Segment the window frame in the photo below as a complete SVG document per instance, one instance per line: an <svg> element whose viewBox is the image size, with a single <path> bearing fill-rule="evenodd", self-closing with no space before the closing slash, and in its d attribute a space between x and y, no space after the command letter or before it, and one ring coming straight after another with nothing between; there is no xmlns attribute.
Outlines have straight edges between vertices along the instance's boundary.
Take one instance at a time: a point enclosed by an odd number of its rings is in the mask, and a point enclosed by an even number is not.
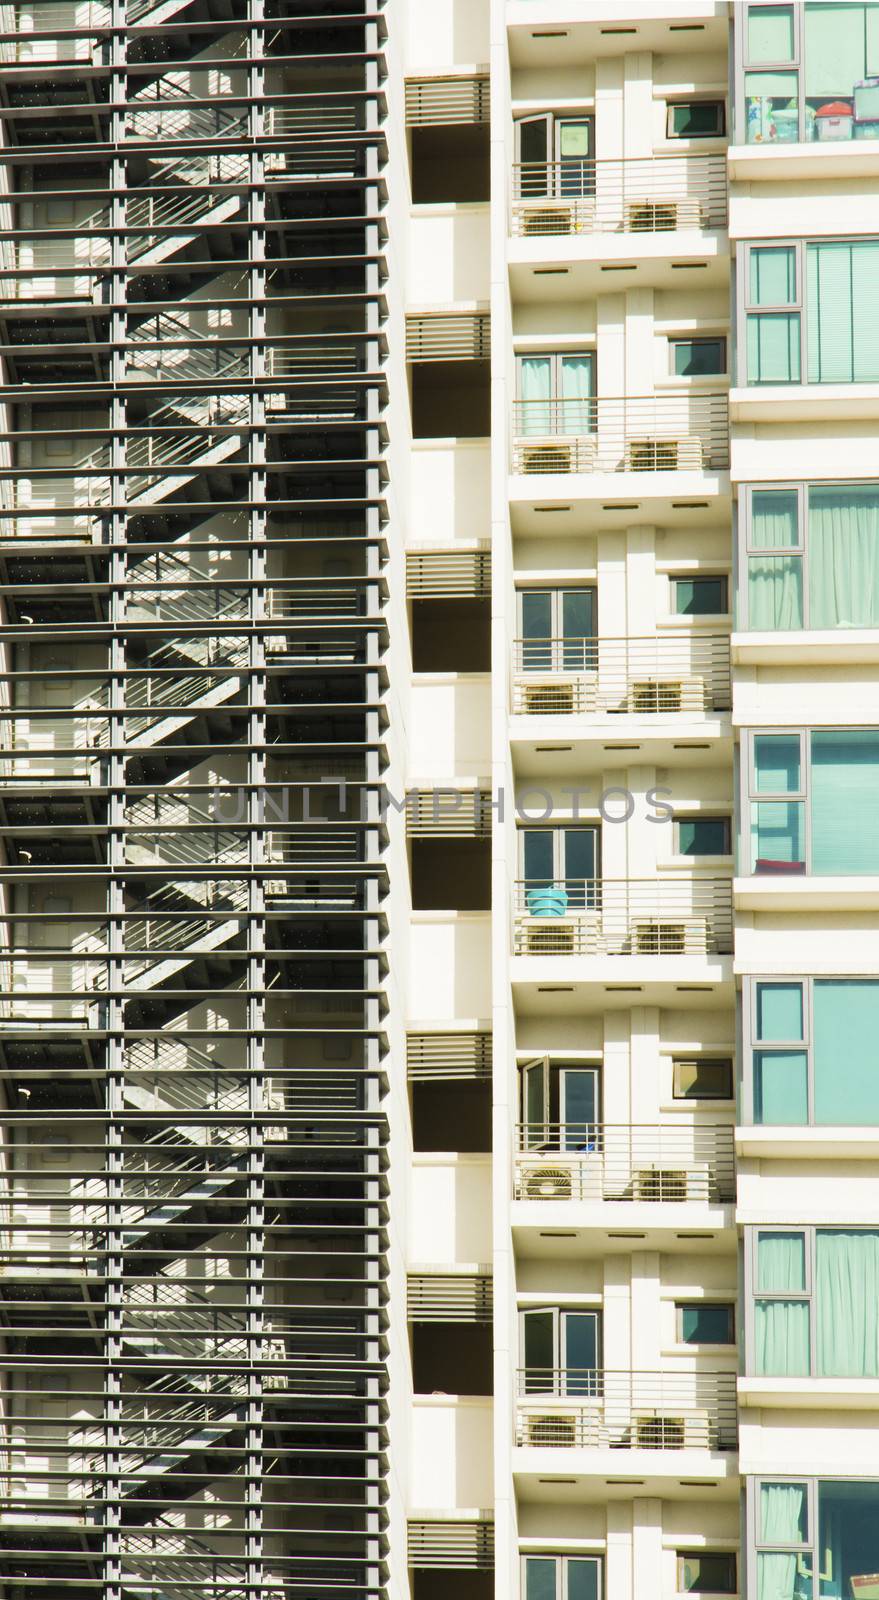
<svg viewBox="0 0 879 1600"><path fill-rule="evenodd" d="M527 1600L527 1563L529 1559L554 1561L556 1566L556 1583L555 1594L556 1600L568 1600L568 1574L567 1569L569 1561L588 1561L594 1563L598 1572L598 1579L596 1589L598 1600L604 1600L605 1592L605 1564L604 1553L590 1551L558 1553L551 1551L534 1551L520 1552L521 1568L521 1590L522 1600Z"/></svg>
<svg viewBox="0 0 879 1600"><path fill-rule="evenodd" d="M692 618L696 621L706 618L727 618L730 614L730 575L726 570L713 573L700 571L693 573L669 573L670 598L674 604L669 611L669 615L675 619ZM720 583L722 587L722 597L726 602L723 610L700 612L679 612L676 607L677 587L679 583L698 583L702 581Z"/></svg>
<svg viewBox="0 0 879 1600"><path fill-rule="evenodd" d="M689 384L697 384L703 381L710 382L720 377L727 378L729 371L729 358L728 339L726 333L716 334L695 334L669 335L667 340L669 352L669 376L679 382ZM708 345L708 344L721 346L722 365L717 372L699 373L679 373L675 370L674 353L677 345Z"/></svg>
<svg viewBox="0 0 879 1600"><path fill-rule="evenodd" d="M690 97L684 96L675 97L666 101L666 114L665 137L676 142L690 140L725 139L727 134L727 110L726 101L723 96L718 97L694 95ZM699 105L711 105L719 109L719 128L710 133L678 134L672 130L673 112L680 107L692 108Z"/></svg>
<svg viewBox="0 0 879 1600"><path fill-rule="evenodd" d="M787 974L757 973L744 975L743 982L742 1024L742 1056L744 1067L742 1078L742 1124L751 1127L776 1127L793 1126L799 1129L819 1129L832 1136L833 1129L843 1125L815 1121L815 1063L814 990L816 982L845 982L871 984L879 990L879 975L842 973L828 974ZM802 1124L776 1124L757 1121L755 1115L755 1057L761 1050L796 1051L806 1056L807 1090L807 1121ZM758 1012L759 992L762 986L775 984L799 985L802 992L803 1035L799 1040L761 1040L758 1035Z"/></svg>
<svg viewBox="0 0 879 1600"><path fill-rule="evenodd" d="M584 1305L574 1306L549 1304L523 1307L518 1308L520 1366L523 1377L523 1389L527 1397L578 1398L589 1399L601 1393L604 1356L603 1333L603 1306ZM529 1369L525 1360L525 1334L527 1319L532 1316L548 1314L552 1317L553 1362L551 1381L546 1389L532 1389L528 1387L527 1375L530 1370L539 1372L543 1369ZM596 1364L594 1368L567 1368L562 1359L564 1344L564 1324L567 1316L590 1316L595 1324ZM594 1381L584 1378L586 1373L595 1373ZM572 1373L574 1377L569 1388L569 1377ZM586 1382L587 1388L579 1387Z"/></svg>
<svg viewBox="0 0 879 1600"><path fill-rule="evenodd" d="M516 590L516 628L521 647L521 665L515 670L541 672L561 670L575 672L597 670L597 645L594 651L584 651L584 659L579 665L567 666L564 660L564 648L559 651L560 660L556 660L555 645L564 646L566 639L563 629L564 617L564 597L572 593L585 593L591 595L593 631L583 642L598 640L598 587L596 582L557 585L544 583L520 585ZM550 604L550 632L546 640L551 665L545 667L539 663L531 667L526 663L524 608L525 596L536 595L548 595ZM570 635L567 642L576 643L577 636ZM532 642L536 644L542 642L535 638Z"/></svg>
<svg viewBox="0 0 879 1600"><path fill-rule="evenodd" d="M548 1142L551 1148L568 1149L561 1139L561 1131L569 1126L563 1115L563 1086L560 1080L553 1094L553 1077L568 1071L590 1072L595 1080L595 1115L594 1129L599 1139L603 1116L602 1094L603 1086L603 1058L565 1059L547 1054L518 1063L519 1093L519 1121L523 1134L522 1144L524 1149L533 1150L545 1149ZM531 1143L530 1130L533 1126L528 1115L528 1097L529 1075L540 1072L542 1079L542 1120L537 1126L542 1127L544 1136L538 1143ZM559 1132L558 1146L552 1143L552 1131L557 1125ZM552 1116L553 1109L557 1109L559 1114L555 1121Z"/></svg>
<svg viewBox="0 0 879 1600"><path fill-rule="evenodd" d="M591 882L593 886L591 893L587 888L585 898L595 904L599 902L602 871L601 822L572 821L546 822L523 822L517 828L517 841L519 876L525 887L530 881L525 874L525 834L531 832L547 832L553 834L553 873L552 886L563 886L568 880L577 881L567 871L564 857L565 847L565 833L572 831L590 831L594 834L595 878L583 880L587 885ZM536 879L534 883L542 883L543 879ZM591 909L588 904L584 909Z"/></svg>
<svg viewBox="0 0 879 1600"><path fill-rule="evenodd" d="M737 371L742 386L750 390L768 387L795 387L808 385L807 312L805 289L807 239L784 236L777 238L740 240L737 255L741 254L740 270L736 271L737 293ZM799 378L795 380L768 380L764 383L750 377L748 367L748 328L751 317L780 315L795 316L799 318ZM758 304L752 302L750 294L751 258L755 250L789 248L794 251L795 291L791 301L784 303Z"/></svg>
<svg viewBox="0 0 879 1600"><path fill-rule="evenodd" d="M750 632L750 603L749 566L751 555L771 556L776 555L797 556L803 563L802 587L803 597L803 632L809 628L808 605L807 536L808 526L808 490L812 485L807 481L784 480L770 483L749 482L741 486L739 497L739 563L740 584L737 598L738 614L736 626ZM781 547L757 546L753 540L753 494L773 490L795 493L797 497L797 545ZM773 630L774 633L797 632L801 630Z"/></svg>
<svg viewBox="0 0 879 1600"><path fill-rule="evenodd" d="M672 1099L683 1104L693 1103L712 1104L735 1104L735 1065L733 1057L696 1052L672 1057ZM676 1092L676 1066L691 1061L717 1062L728 1066L730 1073L730 1086L728 1094L716 1095L686 1095Z"/></svg>
<svg viewBox="0 0 879 1600"><path fill-rule="evenodd" d="M774 803L801 804L803 809L802 835L805 871L800 876L809 876L811 863L811 824L809 798L811 788L810 729L771 725L743 730L746 744L745 759L740 762L741 797L740 802L742 851L746 858L738 863L739 875L750 878L776 876L772 874L758 874L751 860L752 806L761 803ZM800 789L784 793L777 791L758 791L756 787L755 751L757 738L774 735L798 739L800 748Z"/></svg>
<svg viewBox="0 0 879 1600"><path fill-rule="evenodd" d="M597 345L560 349L547 349L541 348L518 350L514 352L516 405L520 408L528 402L522 391L523 361L528 360L547 360L550 364L550 391L546 400L531 403L546 405L549 425L545 432L537 430L531 435L525 425L529 419L521 412L519 427L523 437L542 438L562 438L593 437L597 431L597 406L598 398L597 375ZM571 358L588 358L590 365L590 394L582 400L564 396L562 389L563 360ZM588 405L588 426L584 429L569 430L563 427L565 405Z"/></svg>
<svg viewBox="0 0 879 1600"><path fill-rule="evenodd" d="M686 1595L721 1595L737 1596L739 1592L739 1550L717 1550L710 1548L697 1549L675 1548L676 1570L676 1594L681 1596ZM728 1558L733 1563L734 1583L732 1589L720 1590L710 1588L684 1589L681 1582L681 1562L696 1559L713 1558Z"/></svg>
<svg viewBox="0 0 879 1600"><path fill-rule="evenodd" d="M728 860L732 854L732 818L729 813L704 813L698 812L690 815L684 814L673 816L674 855L686 861L714 860ZM681 850L679 830L681 823L698 823L700 822L722 822L725 828L727 849L719 852L685 852Z"/></svg>
<svg viewBox="0 0 879 1600"><path fill-rule="evenodd" d="M688 1349L727 1349L736 1347L736 1309L734 1300L715 1300L710 1298L676 1300L674 1301L676 1343ZM728 1325L732 1335L729 1339L720 1341L702 1341L684 1340L682 1330L682 1311L691 1307L701 1308L710 1307L723 1307L729 1314ZM727 1592L710 1590L705 1593Z"/></svg>
<svg viewBox="0 0 879 1600"><path fill-rule="evenodd" d="M798 109L798 143L804 142L805 124L805 109L802 91L803 53L803 23L800 0L793 4L793 54L790 60L752 62L749 55L748 44L749 35L748 24L751 12L776 6L785 0L745 0L734 27L734 76L735 80L733 134L736 145L747 145L747 118L745 84L746 74L753 72L789 72L796 75L796 94Z"/></svg>
<svg viewBox="0 0 879 1600"><path fill-rule="evenodd" d="M809 1372L793 1379L779 1375L779 1381L807 1384L817 1380L817 1297L816 1266L817 1236L820 1232L835 1231L844 1226L846 1231L877 1234L879 1226L855 1222L849 1225L830 1221L817 1223L745 1223L743 1256L745 1305L745 1374L750 1377L760 1377L771 1383L773 1374L759 1374L756 1369L755 1303L757 1299L807 1302L809 1310ZM758 1289L758 1242L761 1235L801 1233L804 1239L804 1286L803 1290L767 1291ZM845 1379L829 1375L821 1377L821 1381L831 1384Z"/></svg>

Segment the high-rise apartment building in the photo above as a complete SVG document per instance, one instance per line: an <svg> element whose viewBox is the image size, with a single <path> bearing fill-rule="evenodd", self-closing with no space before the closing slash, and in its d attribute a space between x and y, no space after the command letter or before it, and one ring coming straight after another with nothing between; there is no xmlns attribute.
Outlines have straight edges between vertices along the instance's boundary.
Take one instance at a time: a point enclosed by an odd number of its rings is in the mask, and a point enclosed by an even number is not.
<svg viewBox="0 0 879 1600"><path fill-rule="evenodd" d="M18 0L0 8L0 885L0 1600L483 1600L879 1600L879 0Z"/></svg>

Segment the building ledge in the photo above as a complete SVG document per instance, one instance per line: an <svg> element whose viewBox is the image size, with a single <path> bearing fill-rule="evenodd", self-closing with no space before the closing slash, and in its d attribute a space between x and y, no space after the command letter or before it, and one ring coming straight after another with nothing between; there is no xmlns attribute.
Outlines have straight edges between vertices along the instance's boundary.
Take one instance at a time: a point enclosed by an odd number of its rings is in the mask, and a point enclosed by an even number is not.
<svg viewBox="0 0 879 1600"><path fill-rule="evenodd" d="M733 883L734 904L737 910L832 911L862 911L879 910L879 876L794 876L768 874L764 876L737 877Z"/></svg>
<svg viewBox="0 0 879 1600"><path fill-rule="evenodd" d="M802 421L829 424L844 420L871 420L879 418L879 383L849 383L845 384L820 383L810 384L751 385L731 389L729 394L730 422L746 421L751 422Z"/></svg>
<svg viewBox="0 0 879 1600"><path fill-rule="evenodd" d="M850 140L830 143L817 142L782 144L729 145L728 153L728 172L731 179L748 182L768 181L787 182L803 178L867 178L879 174L879 141L860 141Z"/></svg>
<svg viewBox="0 0 879 1600"><path fill-rule="evenodd" d="M730 479L728 471L692 471L687 471L543 473L513 474L509 476L508 497L513 505L528 505L534 502L567 504L573 500L617 501L621 500L639 502L641 507L652 499L692 497L700 501L730 496ZM416 448L424 441L416 441Z"/></svg>
<svg viewBox="0 0 879 1600"><path fill-rule="evenodd" d="M737 1154L757 1158L766 1157L796 1160L800 1158L844 1161L850 1159L879 1161L879 1128L866 1128L857 1126L811 1127L749 1126L738 1125L735 1131L735 1144Z"/></svg>
<svg viewBox="0 0 879 1600"><path fill-rule="evenodd" d="M767 1377L740 1377L737 1387L739 1406L749 1408L764 1408L870 1410L879 1410L879 1378L816 1378L771 1376Z"/></svg>
<svg viewBox="0 0 879 1600"><path fill-rule="evenodd" d="M739 664L787 665L840 664L855 666L865 663L879 663L879 628L852 628L781 632L779 631L736 631L731 636L732 660Z"/></svg>

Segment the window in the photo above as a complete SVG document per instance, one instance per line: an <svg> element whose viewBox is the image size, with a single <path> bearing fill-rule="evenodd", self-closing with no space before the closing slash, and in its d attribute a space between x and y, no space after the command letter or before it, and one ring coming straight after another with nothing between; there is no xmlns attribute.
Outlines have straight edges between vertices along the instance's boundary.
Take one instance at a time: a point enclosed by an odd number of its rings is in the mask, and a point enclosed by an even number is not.
<svg viewBox="0 0 879 1600"><path fill-rule="evenodd" d="M521 668L525 671L547 671L556 670L579 671L597 670L596 614L596 593L593 587L566 589L531 589L520 591L518 601L521 640L520 651Z"/></svg>
<svg viewBox="0 0 879 1600"><path fill-rule="evenodd" d="M595 413L594 352L524 354L517 357L519 431L522 436L582 435L595 432Z"/></svg>
<svg viewBox="0 0 879 1600"><path fill-rule="evenodd" d="M758 873L812 873L816 875L859 875L879 873L879 729L845 729L751 734L749 762L751 871Z"/></svg>
<svg viewBox="0 0 879 1600"><path fill-rule="evenodd" d="M879 1126L879 1066L872 1041L879 1037L879 980L849 978L758 980L751 982L746 1019L749 1038L753 1122L766 1125Z"/></svg>
<svg viewBox="0 0 879 1600"><path fill-rule="evenodd" d="M676 1553L677 1569L677 1592L683 1594L737 1594L737 1556L732 1552L679 1551Z"/></svg>
<svg viewBox="0 0 879 1600"><path fill-rule="evenodd" d="M751 490L745 495L745 564L747 572L747 627L769 630L879 627L879 483L844 483Z"/></svg>
<svg viewBox="0 0 879 1600"><path fill-rule="evenodd" d="M751 1228L746 1230L753 1326L748 1352L748 1370L758 1376L879 1378L879 1229L834 1226L825 1228Z"/></svg>
<svg viewBox="0 0 879 1600"><path fill-rule="evenodd" d="M879 330L872 310L879 292L879 238L747 246L744 277L746 343L745 364L748 384L876 382L879 378Z"/></svg>
<svg viewBox="0 0 879 1600"><path fill-rule="evenodd" d="M669 341L671 352L671 371L678 376L708 376L726 373L726 342L723 337L673 339Z"/></svg>
<svg viewBox="0 0 879 1600"><path fill-rule="evenodd" d="M603 1589L603 1564L600 1556L566 1556L541 1555L524 1557L525 1584L525 1600L601 1600Z"/></svg>
<svg viewBox="0 0 879 1600"><path fill-rule="evenodd" d="M728 610L728 593L727 578L723 575L672 579L674 610L675 615L713 615L726 614Z"/></svg>
<svg viewBox="0 0 879 1600"><path fill-rule="evenodd" d="M593 119L589 117L542 113L536 116L520 119L515 124L517 157L516 198L547 197L576 197L592 195L595 191Z"/></svg>
<svg viewBox="0 0 879 1600"><path fill-rule="evenodd" d="M530 1149L550 1149L593 1150L600 1145L600 1109L599 1068L596 1064L578 1063L558 1063L545 1056L525 1065L521 1073L521 1106L523 1129L523 1147Z"/></svg>
<svg viewBox="0 0 879 1600"><path fill-rule="evenodd" d="M868 1480L759 1480L749 1483L749 1518L756 1547L756 1596L761 1600L810 1600L813 1593L823 1596L869 1596L873 1591L870 1583L879 1567L879 1482Z"/></svg>
<svg viewBox="0 0 879 1600"><path fill-rule="evenodd" d="M716 100L670 102L667 107L666 136L670 138L699 138L720 137L725 134L725 106L723 101Z"/></svg>
<svg viewBox="0 0 879 1600"><path fill-rule="evenodd" d="M600 837L598 828L587 826L557 827L527 827L520 829L520 845L526 907L534 915L562 914L566 909L582 909L598 903L599 848Z"/></svg>
<svg viewBox="0 0 879 1600"><path fill-rule="evenodd" d="M733 1067L732 1058L695 1057L673 1060L673 1099L717 1099L730 1100L734 1098Z"/></svg>
<svg viewBox="0 0 879 1600"><path fill-rule="evenodd" d="M725 856L730 854L731 843L730 830L730 818L725 816L681 818L675 821L675 842L677 854L691 856Z"/></svg>
<svg viewBox="0 0 879 1600"><path fill-rule="evenodd" d="M704 1301L676 1303L676 1330L678 1342L688 1344L733 1345L735 1341L734 1305L727 1303L715 1303Z"/></svg>
<svg viewBox="0 0 879 1600"><path fill-rule="evenodd" d="M746 6L745 25L738 38L739 52L738 140L751 143L872 139L879 116L879 96L870 80L879 72L879 6L872 0L855 4L847 0L806 0L805 5L758 3Z"/></svg>
<svg viewBox="0 0 879 1600"><path fill-rule="evenodd" d="M568 1395L593 1395L600 1392L600 1351L601 1313L593 1310L561 1310L557 1308L542 1308L521 1312L525 1393L529 1394L544 1393Z"/></svg>

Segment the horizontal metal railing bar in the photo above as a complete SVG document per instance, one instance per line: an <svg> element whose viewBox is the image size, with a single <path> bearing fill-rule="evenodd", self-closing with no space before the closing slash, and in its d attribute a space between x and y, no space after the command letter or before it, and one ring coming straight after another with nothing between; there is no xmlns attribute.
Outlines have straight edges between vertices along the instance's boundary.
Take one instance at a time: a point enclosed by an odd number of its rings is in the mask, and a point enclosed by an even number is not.
<svg viewBox="0 0 879 1600"><path fill-rule="evenodd" d="M552 162L513 163L511 228L514 234L577 234L607 230L638 233L725 227L728 190L725 154L664 154L641 158L570 158Z"/></svg>
<svg viewBox="0 0 879 1600"><path fill-rule="evenodd" d="M513 640L513 670L518 676L513 683L513 710L519 712L610 711L639 713L729 709L731 705L731 659L729 634L704 632L690 629L647 636L532 637ZM554 678L564 679L564 693L551 685Z"/></svg>
<svg viewBox="0 0 879 1600"><path fill-rule="evenodd" d="M575 1369L520 1369L517 1375L517 1444L536 1448L560 1447L736 1450L737 1446L736 1371L706 1371L698 1367L685 1371L628 1371L596 1367Z"/></svg>
<svg viewBox="0 0 879 1600"><path fill-rule="evenodd" d="M677 873L646 879L575 878L518 880L513 886L514 948L516 954L706 955L710 952L727 953L732 949L732 875L715 877Z"/></svg>
<svg viewBox="0 0 879 1600"><path fill-rule="evenodd" d="M605 396L580 398L557 395L537 400L517 400L512 403L512 472L527 475L596 471L627 471L636 472L721 470L729 465L728 399L726 393L688 389L649 396Z"/></svg>
<svg viewBox="0 0 879 1600"><path fill-rule="evenodd" d="M681 1203L734 1202L736 1190L734 1128L731 1122L711 1124L700 1122L647 1125L530 1123L517 1125L514 1182L514 1198L527 1200L634 1201Z"/></svg>

